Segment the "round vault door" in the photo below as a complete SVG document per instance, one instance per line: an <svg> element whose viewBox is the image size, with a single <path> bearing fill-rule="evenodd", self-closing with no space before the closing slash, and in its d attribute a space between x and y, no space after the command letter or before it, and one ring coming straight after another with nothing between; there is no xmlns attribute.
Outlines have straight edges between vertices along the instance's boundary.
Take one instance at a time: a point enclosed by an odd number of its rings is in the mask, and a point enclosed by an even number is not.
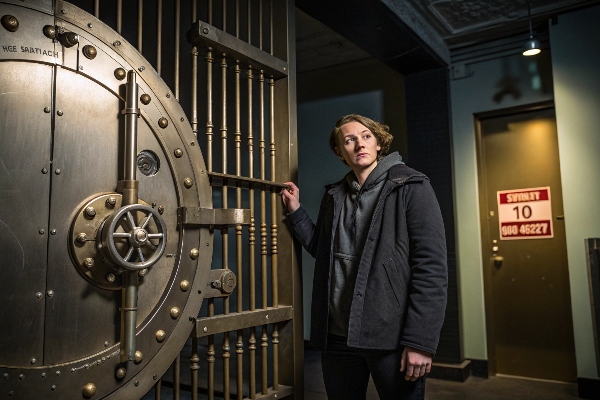
<svg viewBox="0 0 600 400"><path fill-rule="evenodd" d="M212 209L210 188L202 156L183 112L173 95L147 62L126 41L95 18L59 0L54 11L51 1L16 2L0 5L0 94L0 291L3 301L0 318L5 333L0 341L0 398L34 399L140 398L164 373L185 342L201 304L201 283L208 279L212 250L212 236L207 227L185 225L181 214L190 209L201 210Z"/></svg>

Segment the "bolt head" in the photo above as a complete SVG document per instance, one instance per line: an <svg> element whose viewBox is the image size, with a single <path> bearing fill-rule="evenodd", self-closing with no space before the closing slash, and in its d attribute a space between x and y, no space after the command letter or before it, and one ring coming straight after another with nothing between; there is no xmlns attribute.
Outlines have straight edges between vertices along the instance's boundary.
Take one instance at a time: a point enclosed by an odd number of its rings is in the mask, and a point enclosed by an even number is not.
<svg viewBox="0 0 600 400"><path fill-rule="evenodd" d="M170 311L170 314L173 319L177 319L180 315L181 314L181 310L177 307L173 307Z"/></svg>
<svg viewBox="0 0 600 400"><path fill-rule="evenodd" d="M93 206L88 206L85 211L86 215L87 216L91 218L95 217L96 213L96 211Z"/></svg>
<svg viewBox="0 0 600 400"><path fill-rule="evenodd" d="M87 241L87 237L86 233L79 233L76 238L77 242L82 243L80 244L85 244Z"/></svg>

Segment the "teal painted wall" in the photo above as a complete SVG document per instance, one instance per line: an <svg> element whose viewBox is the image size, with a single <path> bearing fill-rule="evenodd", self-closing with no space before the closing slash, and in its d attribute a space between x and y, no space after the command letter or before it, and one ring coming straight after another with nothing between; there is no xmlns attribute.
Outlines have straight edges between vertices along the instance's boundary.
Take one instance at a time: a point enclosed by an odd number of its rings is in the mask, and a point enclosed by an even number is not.
<svg viewBox="0 0 600 400"><path fill-rule="evenodd" d="M600 46L600 7L591 8L559 16L557 25L550 25L550 50L531 58L516 55L490 61L467 64L467 78L452 80L451 85L452 127L455 179L455 193L457 236L457 254L461 303L463 350L465 358L487 359L483 282L482 270L483 266L479 214L474 114L549 100L555 100L557 121L569 266L578 377L597 378L584 241L586 237L600 237L600 168L600 69L600 58L597 51ZM514 83L519 95L499 95L503 83Z"/></svg>
<svg viewBox="0 0 600 400"><path fill-rule="evenodd" d="M598 51L600 47L600 6L559 16L557 25L550 25L555 100L562 180L570 280L578 376L586 378L598 377L595 354L584 239L600 236L600 57Z"/></svg>

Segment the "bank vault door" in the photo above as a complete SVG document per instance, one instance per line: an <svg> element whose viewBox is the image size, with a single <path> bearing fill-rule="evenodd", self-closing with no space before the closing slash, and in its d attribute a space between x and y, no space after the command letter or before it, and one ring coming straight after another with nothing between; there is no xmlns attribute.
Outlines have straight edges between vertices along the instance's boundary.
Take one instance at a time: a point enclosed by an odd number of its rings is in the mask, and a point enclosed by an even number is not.
<svg viewBox="0 0 600 400"><path fill-rule="evenodd" d="M175 62L173 91L159 78L161 38L158 34L156 71L127 41L103 22L69 3L1 1L0 56L0 265L4 277L0 285L5 303L0 312L0 319L8 332L0 343L0 398L141 398L155 385L155 398L160 398L163 373L172 365L173 373L167 380L178 398L180 387L214 398L302 398L302 327L292 319L301 310L292 306L301 299L290 234L282 226L277 193L293 168L289 70L287 34L280 40L274 32L288 32L289 4L260 6L254 18L251 6L247 5L247 41L227 33L225 1L221 27L212 26L212 2L201 20L196 19L197 3L192 1L192 22L187 37L191 56L185 55L191 74L186 94L180 88L179 57ZM142 46L142 1L138 2L138 51ZM177 100L181 96L189 98L189 119ZM182 30L180 2L176 1L176 30ZM121 31L123 11L118 1L117 30ZM263 50L263 28L269 35L268 51ZM160 31L163 2L156 3ZM249 37L258 30L258 47ZM263 27L263 14L268 16L267 29ZM183 364L190 373L180 373Z"/></svg>

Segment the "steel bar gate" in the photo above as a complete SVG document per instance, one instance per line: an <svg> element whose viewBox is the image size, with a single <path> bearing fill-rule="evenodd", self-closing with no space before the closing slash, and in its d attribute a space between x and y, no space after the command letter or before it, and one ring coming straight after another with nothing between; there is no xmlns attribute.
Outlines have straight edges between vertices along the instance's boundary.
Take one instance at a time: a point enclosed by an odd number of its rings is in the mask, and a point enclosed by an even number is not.
<svg viewBox="0 0 600 400"><path fill-rule="evenodd" d="M122 80L127 77L127 94L121 93L118 97L128 99L123 111L133 139L133 153L124 162L133 174L118 184L123 196L122 210L150 214L139 224L128 214L133 233L112 232L112 239L123 237L146 240L144 228L153 212L160 223L163 210L154 211L155 204L138 205L135 160L136 122L142 105L148 105L150 96L137 98L137 85L148 93L145 82L156 92L162 85L147 73L151 66L125 48L130 44L149 62L172 91L161 94L161 102L178 101L188 118L172 120L173 112L150 127L163 147L169 148L169 124L189 123L196 140L188 143L183 151L178 147L168 158L179 159L195 146L200 146L206 163L189 161L202 177L177 181L187 189L208 179L214 209L182 206L177 209L176 223L166 223L169 231L180 230L180 245L185 242L183 231L187 227L192 232L208 228L215 242L210 242L203 233L199 234L200 245L189 252L188 261L209 258L202 249L203 243L213 252L206 283L182 281L177 291L196 290L190 295L202 304L197 317L190 317L189 339L163 378L154 376L155 386L144 398L160 399L166 386L172 387L173 397L179 400L182 390L191 391L192 399L303 399L303 345L301 277L291 234L285 223L279 192L284 186L281 182L295 180L297 167L296 146L294 4L292 0L128 0L75 0L68 3L56 0L53 8L66 23L55 24L63 30L54 36L44 32L65 54L72 51L75 66L68 73L87 73L98 49L111 48L136 67L129 71L115 69L114 75L106 78ZM129 320L128 348L133 372L143 356L135 352L135 303L124 303L120 310ZM127 282L139 282L147 271L123 273L123 294L131 298ZM160 167L151 155L137 155L137 166L141 170ZM87 18L85 11L116 31L113 40L94 19ZM95 386L85 386L82 398L97 398ZM168 241L157 221L158 233L150 233L149 237ZM173 245L167 244L166 257L187 258L173 252ZM110 206L113 197L98 197L97 204ZM94 45L94 35L103 36L94 46L77 43L88 39ZM93 218L89 207L81 213L80 220ZM51 10L34 4L30 9L50 14ZM180 316L180 309L170 308L170 316L174 320ZM165 332L158 330L151 341L160 341ZM62 73L60 61L53 61L59 77ZM144 254L132 246L125 263L135 249L144 262ZM81 39L69 33L69 29L81 31ZM117 370L116 375L121 380L128 370ZM27 8L18 1L0 1ZM116 391L106 397L125 398ZM81 245L91 240L78 236ZM124 89L115 83L114 93ZM126 202L126 192L135 194Z"/></svg>

